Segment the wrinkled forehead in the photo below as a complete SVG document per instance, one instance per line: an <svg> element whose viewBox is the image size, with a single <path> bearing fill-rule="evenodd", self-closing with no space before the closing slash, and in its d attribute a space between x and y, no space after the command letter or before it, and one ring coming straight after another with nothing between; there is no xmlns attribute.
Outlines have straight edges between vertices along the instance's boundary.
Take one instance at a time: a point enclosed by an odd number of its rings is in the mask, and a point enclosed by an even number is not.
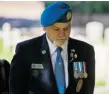
<svg viewBox="0 0 109 94"><path fill-rule="evenodd" d="M70 26L71 26L71 22L67 22L65 23L56 23L51 26L51 27L58 28L66 28Z"/></svg>

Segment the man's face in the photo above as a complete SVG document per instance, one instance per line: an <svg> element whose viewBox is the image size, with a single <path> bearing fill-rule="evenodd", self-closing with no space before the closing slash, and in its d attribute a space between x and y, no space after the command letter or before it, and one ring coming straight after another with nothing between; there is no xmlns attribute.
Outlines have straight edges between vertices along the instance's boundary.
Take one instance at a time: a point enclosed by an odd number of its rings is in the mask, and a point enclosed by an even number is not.
<svg viewBox="0 0 109 94"><path fill-rule="evenodd" d="M56 45L59 46L63 45L66 40L68 40L71 29L71 22L66 22L68 23L56 23L50 26L46 27L44 27L44 31L45 30L47 35L49 39L53 44L54 41Z"/></svg>

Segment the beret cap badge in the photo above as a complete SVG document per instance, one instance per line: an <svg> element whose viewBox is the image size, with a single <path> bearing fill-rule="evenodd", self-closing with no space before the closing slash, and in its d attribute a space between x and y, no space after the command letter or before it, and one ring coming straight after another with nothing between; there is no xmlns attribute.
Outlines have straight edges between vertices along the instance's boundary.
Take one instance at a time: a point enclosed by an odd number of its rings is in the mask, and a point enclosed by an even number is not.
<svg viewBox="0 0 109 94"><path fill-rule="evenodd" d="M70 13L72 12L68 12L66 16L67 21L68 20L71 19L72 14Z"/></svg>

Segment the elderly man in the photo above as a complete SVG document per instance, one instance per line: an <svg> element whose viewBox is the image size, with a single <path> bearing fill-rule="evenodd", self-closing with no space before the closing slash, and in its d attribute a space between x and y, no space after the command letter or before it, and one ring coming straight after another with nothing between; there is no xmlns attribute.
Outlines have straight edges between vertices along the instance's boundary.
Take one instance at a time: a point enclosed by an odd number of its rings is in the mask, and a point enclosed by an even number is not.
<svg viewBox="0 0 109 94"><path fill-rule="evenodd" d="M72 12L70 8L66 3L62 2L55 2L46 8L43 12L41 16L41 23L43 27L43 29L46 33L42 36L19 43L18 44L16 48L16 53L12 59L10 75L10 94L93 94L94 87L95 81L95 65L94 50L92 46L84 42L76 40L69 38L69 35L71 30L71 26Z"/></svg>

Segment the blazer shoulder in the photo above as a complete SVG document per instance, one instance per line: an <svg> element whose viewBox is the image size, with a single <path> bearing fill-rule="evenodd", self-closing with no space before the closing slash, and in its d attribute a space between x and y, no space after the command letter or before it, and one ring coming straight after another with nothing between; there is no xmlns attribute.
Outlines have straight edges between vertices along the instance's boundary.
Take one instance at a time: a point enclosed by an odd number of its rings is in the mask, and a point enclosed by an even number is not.
<svg viewBox="0 0 109 94"><path fill-rule="evenodd" d="M16 45L16 49L15 52L16 52L20 49L25 50L35 46L36 44L37 46L41 44L42 36L38 36L40 37L37 37L30 39L20 42Z"/></svg>
<svg viewBox="0 0 109 94"><path fill-rule="evenodd" d="M80 40L70 38L71 41L78 45L83 47L92 48L93 49L94 48L93 45L90 44Z"/></svg>

